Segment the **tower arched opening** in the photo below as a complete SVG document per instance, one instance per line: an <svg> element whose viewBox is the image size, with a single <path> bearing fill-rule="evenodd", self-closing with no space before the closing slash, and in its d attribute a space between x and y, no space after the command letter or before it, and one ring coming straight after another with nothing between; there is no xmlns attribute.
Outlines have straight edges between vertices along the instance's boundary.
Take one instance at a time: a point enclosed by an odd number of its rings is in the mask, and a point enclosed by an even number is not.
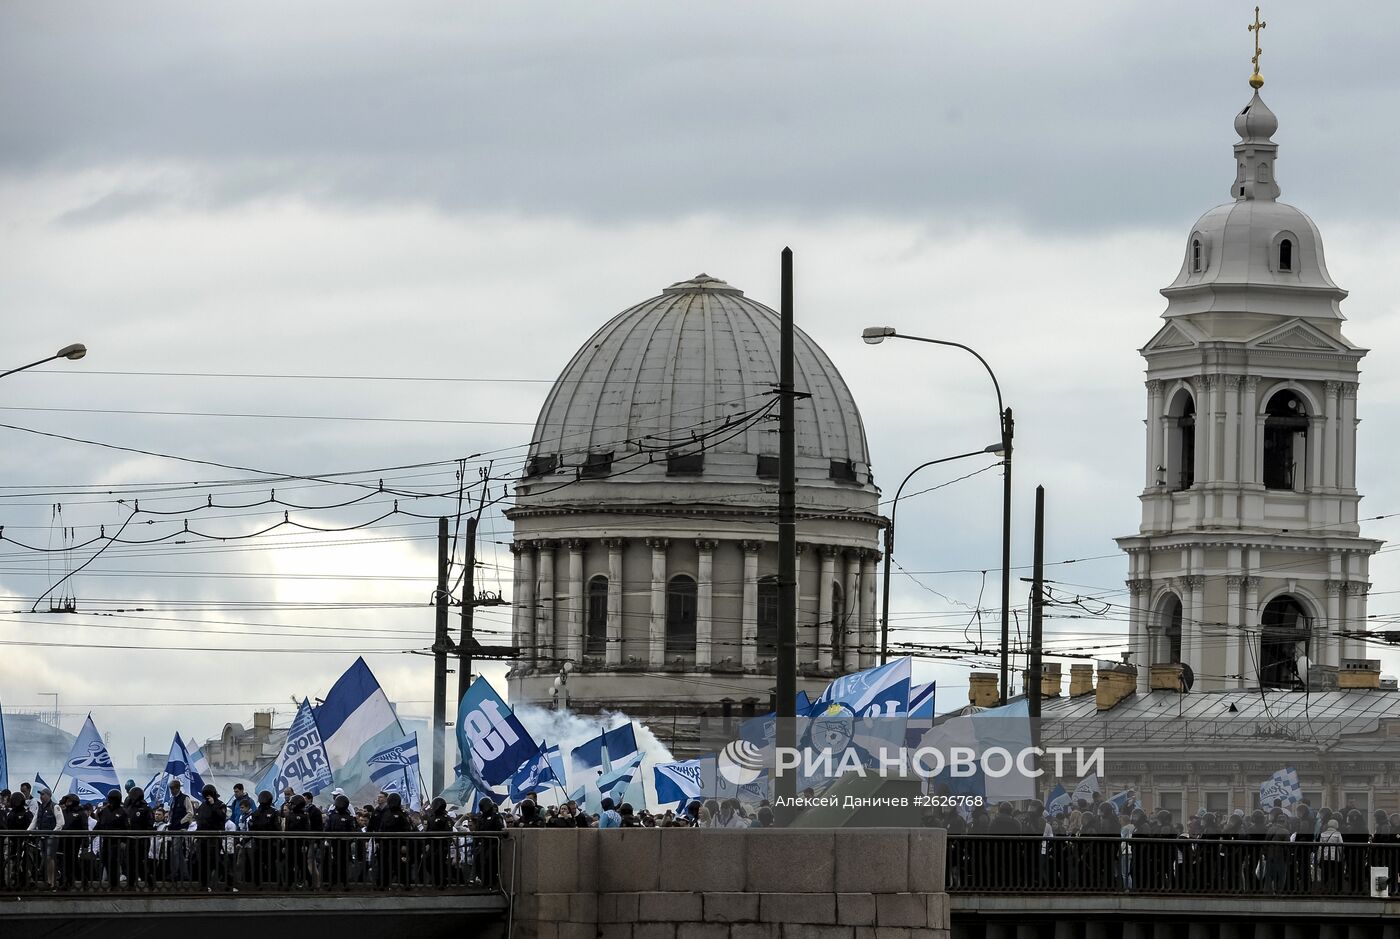
<svg viewBox="0 0 1400 939"><path fill-rule="evenodd" d="M1182 654L1183 605L1179 596L1174 593L1168 593L1158 602L1157 620L1158 642L1154 662L1159 663L1177 663L1181 661Z"/></svg>
<svg viewBox="0 0 1400 939"><path fill-rule="evenodd" d="M1195 482L1196 426L1196 409L1193 396L1187 388L1182 388L1172 397L1167 413L1168 440L1167 445L1166 481L1175 491L1183 491L1191 488Z"/></svg>
<svg viewBox="0 0 1400 939"><path fill-rule="evenodd" d="M1274 394L1267 403L1265 412L1262 473L1262 482L1267 489L1302 491L1305 487L1306 452L1309 420L1305 400L1292 390L1284 389Z"/></svg>
<svg viewBox="0 0 1400 939"><path fill-rule="evenodd" d="M1299 657L1307 654L1311 627L1311 618L1302 603L1295 597L1285 594L1270 600L1261 613L1258 673L1260 686L1264 688L1297 688L1304 682L1297 664Z"/></svg>

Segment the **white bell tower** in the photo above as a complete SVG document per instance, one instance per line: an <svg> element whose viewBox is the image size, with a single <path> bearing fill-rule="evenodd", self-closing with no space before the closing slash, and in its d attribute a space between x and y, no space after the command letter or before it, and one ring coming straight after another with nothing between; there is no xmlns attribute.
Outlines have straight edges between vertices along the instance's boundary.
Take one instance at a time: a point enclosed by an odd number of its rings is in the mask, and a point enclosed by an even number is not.
<svg viewBox="0 0 1400 939"><path fill-rule="evenodd" d="M1149 690L1149 665L1171 663L1188 665L1197 689L1335 687L1338 665L1351 651L1337 632L1365 625L1369 559L1382 542L1360 537L1355 469L1359 362L1366 353L1343 336L1340 301L1347 295L1329 276L1317 227L1302 211L1277 201L1275 117L1256 92L1263 81L1255 72L1253 97L1235 119L1233 200L1206 212L1190 232L1180 273L1162 293L1168 300L1163 326L1141 351L1147 365L1146 473L1139 534L1117 540L1129 557L1130 645L1140 693Z"/></svg>

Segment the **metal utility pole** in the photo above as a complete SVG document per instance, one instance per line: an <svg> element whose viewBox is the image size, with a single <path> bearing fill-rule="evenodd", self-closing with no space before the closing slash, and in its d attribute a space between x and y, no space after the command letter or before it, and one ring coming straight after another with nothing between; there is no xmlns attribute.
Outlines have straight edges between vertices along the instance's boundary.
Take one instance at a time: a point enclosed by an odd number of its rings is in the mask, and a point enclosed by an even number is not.
<svg viewBox="0 0 1400 939"><path fill-rule="evenodd" d="M779 605L776 672L776 748L791 750L796 746L796 525L793 273L793 252L785 247L781 255L779 418L778 599ZM775 793L777 806L774 819L780 827L789 824L796 815L794 802L797 792L797 776L793 771L777 775Z"/></svg>
<svg viewBox="0 0 1400 939"><path fill-rule="evenodd" d="M1036 486L1033 561L1029 659L1027 673L1027 689L1029 716L1033 722L1041 716L1041 686L1043 631L1044 584L1044 486Z"/></svg>
<svg viewBox="0 0 1400 939"><path fill-rule="evenodd" d="M433 646L434 662L433 733L432 793L442 792L445 784L446 681L448 649L450 641L448 633L449 593L448 588L449 558L449 520L440 516L438 526L438 561L437 584L434 596L436 610L435 637Z"/></svg>
<svg viewBox="0 0 1400 939"><path fill-rule="evenodd" d="M475 557L475 545L478 520L474 515L468 519L467 523L461 611L460 616L460 639L458 645L458 704L465 697L470 686L473 661L473 650L476 642L473 636L474 616L476 597L474 577Z"/></svg>
<svg viewBox="0 0 1400 939"><path fill-rule="evenodd" d="M1010 640L1011 529L1012 495L1012 452L1014 432L1014 422L1011 408L1007 407L1002 410L1002 452L1004 464L1004 477L1002 523L1002 585L1001 610L1000 704L1005 705L1009 697L1008 668Z"/></svg>

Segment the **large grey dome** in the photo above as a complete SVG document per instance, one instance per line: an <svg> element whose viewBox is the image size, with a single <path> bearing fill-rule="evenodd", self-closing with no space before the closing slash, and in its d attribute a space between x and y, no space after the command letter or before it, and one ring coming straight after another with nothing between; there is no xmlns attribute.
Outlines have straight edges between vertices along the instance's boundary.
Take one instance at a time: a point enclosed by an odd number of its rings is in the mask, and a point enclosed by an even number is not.
<svg viewBox="0 0 1400 939"><path fill-rule="evenodd" d="M721 483L772 483L772 465L759 459L778 455L775 392L779 369L779 314L723 281L703 274L667 287L662 293L622 312L603 325L572 358L550 392L537 421L522 495L529 495L531 480L557 482L560 477L591 476L610 483L639 484L669 476L672 484L686 477ZM871 488L868 450L862 421L851 393L832 362L816 343L799 330L795 341L795 388L809 396L796 401L798 473L802 485ZM699 463L668 462L668 457L702 454ZM771 406L761 420L754 413Z"/></svg>

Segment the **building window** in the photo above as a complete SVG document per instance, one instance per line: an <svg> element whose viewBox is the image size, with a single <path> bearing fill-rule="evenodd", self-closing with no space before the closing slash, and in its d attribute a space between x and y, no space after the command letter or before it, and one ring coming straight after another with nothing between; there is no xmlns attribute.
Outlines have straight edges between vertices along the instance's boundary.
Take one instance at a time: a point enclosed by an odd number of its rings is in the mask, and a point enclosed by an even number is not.
<svg viewBox="0 0 1400 939"><path fill-rule="evenodd" d="M1196 411L1193 398L1189 391L1183 388L1173 398L1168 411L1168 446L1167 461L1168 479L1177 492L1191 489L1195 482L1196 436Z"/></svg>
<svg viewBox="0 0 1400 939"><path fill-rule="evenodd" d="M668 582L666 602L666 621L665 646L667 654L694 654L696 650L696 626L697 616L696 607L697 587L694 579L686 575L677 575Z"/></svg>
<svg viewBox="0 0 1400 939"><path fill-rule="evenodd" d="M613 451L600 452L594 451L587 454L580 469L580 475L584 477L593 478L607 477L612 471Z"/></svg>
<svg viewBox="0 0 1400 939"><path fill-rule="evenodd" d="M1183 793L1179 791L1157 791L1157 810L1165 809L1169 812L1173 823L1181 823L1183 816Z"/></svg>
<svg viewBox="0 0 1400 939"><path fill-rule="evenodd" d="M1285 238L1279 244L1279 271L1292 271L1293 267L1293 242L1289 239Z"/></svg>
<svg viewBox="0 0 1400 939"><path fill-rule="evenodd" d="M1207 791L1204 795L1204 806L1207 812L1223 816L1230 812L1230 791Z"/></svg>
<svg viewBox="0 0 1400 939"><path fill-rule="evenodd" d="M1263 454L1263 483L1267 489L1303 491L1304 477L1308 423L1308 417L1304 401L1292 391L1282 390L1271 397L1266 408Z"/></svg>
<svg viewBox="0 0 1400 939"><path fill-rule="evenodd" d="M604 655L606 651L608 614L608 594L609 582L607 576L597 575L590 579L587 586L586 631L585 655Z"/></svg>
<svg viewBox="0 0 1400 939"><path fill-rule="evenodd" d="M1199 239L1193 239L1191 244L1192 260L1192 271L1199 274L1203 269L1203 253L1201 243Z"/></svg>
<svg viewBox="0 0 1400 939"><path fill-rule="evenodd" d="M1292 596L1284 595L1271 600L1265 607L1260 618L1261 632L1258 675L1261 688L1278 688L1293 689L1301 686L1302 680L1297 667L1297 659L1307 652L1310 624L1310 620L1303 606Z"/></svg>
<svg viewBox="0 0 1400 939"><path fill-rule="evenodd" d="M776 656L777 650L779 605L778 600L778 581L776 576L767 576L759 579L757 586L757 655L762 656Z"/></svg>
<svg viewBox="0 0 1400 939"><path fill-rule="evenodd" d="M830 460L829 478L839 481L857 483L856 468L854 462L849 460Z"/></svg>
<svg viewBox="0 0 1400 939"><path fill-rule="evenodd" d="M531 456L526 462L525 477L535 477L545 475L554 472L558 465L558 458L556 454Z"/></svg>
<svg viewBox="0 0 1400 939"><path fill-rule="evenodd" d="M1257 178L1259 182L1264 183L1269 182L1270 171L1268 162L1261 162L1258 166Z"/></svg>
<svg viewBox="0 0 1400 939"><path fill-rule="evenodd" d="M699 475L703 473L704 459L703 451L693 453L672 453L667 455L667 475Z"/></svg>
<svg viewBox="0 0 1400 939"><path fill-rule="evenodd" d="M844 632L845 614L844 594L839 582L833 582L832 586L831 607L831 619L828 625L829 638L834 668L838 671L842 671L845 648L845 636Z"/></svg>
<svg viewBox="0 0 1400 939"><path fill-rule="evenodd" d="M1160 603L1158 618L1158 624L1162 637L1158 656L1153 664L1177 663L1181 661L1183 606L1179 597L1175 594L1168 594Z"/></svg>
<svg viewBox="0 0 1400 939"><path fill-rule="evenodd" d="M772 479L778 479L780 472L780 460L778 456L766 455L757 455L757 462L756 473L759 478Z"/></svg>
<svg viewBox="0 0 1400 939"><path fill-rule="evenodd" d="M1371 821L1370 792L1364 789L1358 790L1345 790L1342 808L1347 812L1355 810L1361 813L1366 826L1365 830L1370 830Z"/></svg>

